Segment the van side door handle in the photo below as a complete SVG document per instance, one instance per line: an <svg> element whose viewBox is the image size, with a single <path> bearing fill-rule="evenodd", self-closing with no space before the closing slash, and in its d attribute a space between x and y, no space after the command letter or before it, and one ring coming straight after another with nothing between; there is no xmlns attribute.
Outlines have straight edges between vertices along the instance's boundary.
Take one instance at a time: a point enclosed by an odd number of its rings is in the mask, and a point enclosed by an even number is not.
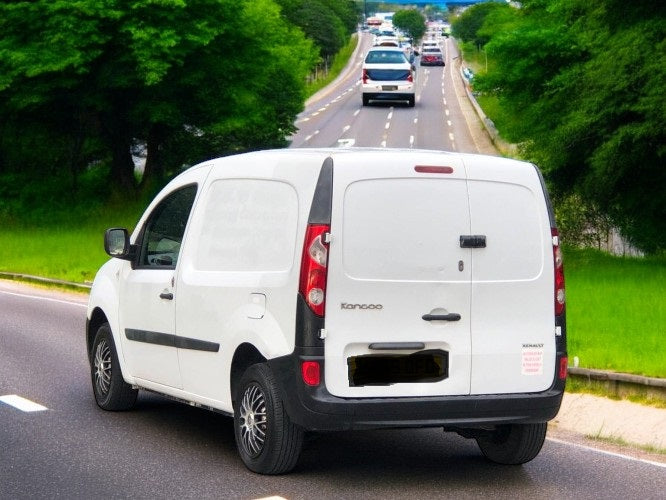
<svg viewBox="0 0 666 500"><path fill-rule="evenodd" d="M461 315L457 313L449 313L447 314L426 314L422 316L422 319L426 321L458 321L461 319Z"/></svg>
<svg viewBox="0 0 666 500"><path fill-rule="evenodd" d="M165 293L162 293L158 296L162 299L169 300L173 300L173 293L169 293L163 292Z"/></svg>

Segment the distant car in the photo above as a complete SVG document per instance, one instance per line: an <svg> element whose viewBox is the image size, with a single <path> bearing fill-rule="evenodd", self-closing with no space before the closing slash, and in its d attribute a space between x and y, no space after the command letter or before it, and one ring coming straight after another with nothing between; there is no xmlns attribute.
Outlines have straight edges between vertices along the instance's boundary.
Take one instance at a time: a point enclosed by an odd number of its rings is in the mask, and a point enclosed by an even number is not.
<svg viewBox="0 0 666 500"><path fill-rule="evenodd" d="M438 48L424 48L421 53L420 65L423 66L429 65L434 66L445 66L444 57L440 49Z"/></svg>
<svg viewBox="0 0 666 500"><path fill-rule="evenodd" d="M402 45L398 37L390 36L377 36L374 41L374 46L384 46L397 47L401 47Z"/></svg>
<svg viewBox="0 0 666 500"><path fill-rule="evenodd" d="M365 107L372 101L406 101L411 108L415 105L415 68L408 60L402 48L396 47L380 47L371 47L366 56L362 68L362 102Z"/></svg>

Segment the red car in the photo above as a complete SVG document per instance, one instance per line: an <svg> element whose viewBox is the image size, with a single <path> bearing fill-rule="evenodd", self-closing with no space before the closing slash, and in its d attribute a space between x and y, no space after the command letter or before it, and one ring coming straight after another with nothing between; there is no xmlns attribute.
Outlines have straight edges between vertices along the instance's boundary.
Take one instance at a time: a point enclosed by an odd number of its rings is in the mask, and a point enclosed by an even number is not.
<svg viewBox="0 0 666 500"><path fill-rule="evenodd" d="M441 66L445 66L444 58L442 53L439 48L432 48L428 47L423 49L421 53L420 65L423 66L428 65Z"/></svg>

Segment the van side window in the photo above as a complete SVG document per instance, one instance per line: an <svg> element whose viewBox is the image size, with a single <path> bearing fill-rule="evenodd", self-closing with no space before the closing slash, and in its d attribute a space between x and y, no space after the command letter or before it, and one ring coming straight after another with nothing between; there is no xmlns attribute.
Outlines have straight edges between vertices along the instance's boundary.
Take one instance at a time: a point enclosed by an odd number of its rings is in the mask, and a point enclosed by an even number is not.
<svg viewBox="0 0 666 500"><path fill-rule="evenodd" d="M196 185L189 185L170 194L160 202L150 215L144 228L138 266L144 268L175 268L177 261L185 229L193 204L197 189Z"/></svg>

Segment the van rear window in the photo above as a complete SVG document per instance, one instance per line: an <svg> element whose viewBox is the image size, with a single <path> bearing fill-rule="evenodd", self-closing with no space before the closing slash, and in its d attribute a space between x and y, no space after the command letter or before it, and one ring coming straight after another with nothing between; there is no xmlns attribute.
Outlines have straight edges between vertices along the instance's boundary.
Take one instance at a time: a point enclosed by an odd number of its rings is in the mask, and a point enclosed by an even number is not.
<svg viewBox="0 0 666 500"><path fill-rule="evenodd" d="M380 69L367 69L366 71L369 79L375 81L407 81L410 75L410 70Z"/></svg>

